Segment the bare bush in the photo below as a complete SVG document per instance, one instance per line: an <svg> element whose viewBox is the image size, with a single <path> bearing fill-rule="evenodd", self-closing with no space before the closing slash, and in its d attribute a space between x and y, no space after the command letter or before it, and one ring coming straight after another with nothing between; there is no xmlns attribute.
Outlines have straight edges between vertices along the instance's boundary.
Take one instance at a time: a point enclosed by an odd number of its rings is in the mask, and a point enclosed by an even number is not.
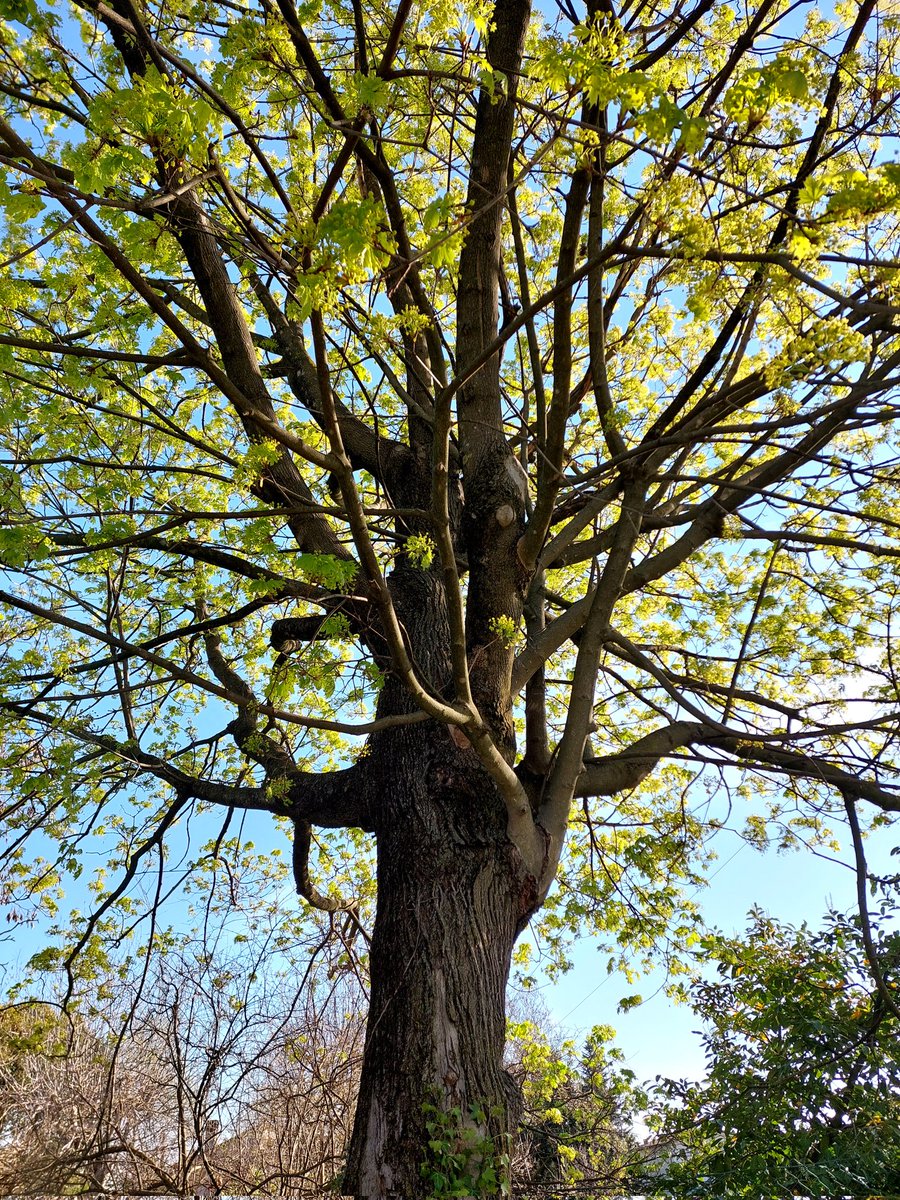
<svg viewBox="0 0 900 1200"><path fill-rule="evenodd" d="M228 968L219 960L188 952L168 953L154 965L151 977L98 984L93 1001L65 1014L48 1004L6 1009L0 1029L0 1191L23 1194L105 1191L124 1195L258 1192L289 1197L321 1196L340 1172L351 1122L362 1049L361 990L356 979L324 973L292 997L286 977Z"/></svg>

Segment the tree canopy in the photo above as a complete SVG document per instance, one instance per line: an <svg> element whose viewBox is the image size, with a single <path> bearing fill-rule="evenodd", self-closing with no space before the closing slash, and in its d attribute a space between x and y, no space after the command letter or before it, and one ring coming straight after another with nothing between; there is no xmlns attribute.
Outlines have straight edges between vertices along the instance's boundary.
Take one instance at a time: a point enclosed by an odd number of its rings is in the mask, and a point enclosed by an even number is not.
<svg viewBox="0 0 900 1200"><path fill-rule="evenodd" d="M618 954L665 953L682 966L703 939L689 898L725 826L758 844L817 842L846 822L864 880L863 824L896 814L898 527L898 18L871 0L847 4L588 1L531 11L528 1L363 5L357 0L2 0L0 44L0 255L0 632L5 896L17 921L56 905L69 877L91 877L91 910L35 965L68 967L137 927L152 950L156 902L195 869L240 870L250 852L240 814L266 814L291 835L293 878L314 923L364 957L373 987L359 1102L344 1183L348 1195L419 1195L428 1113L458 1114L484 1152L476 1177L500 1188L521 1099L502 1063L503 993L513 953L528 973L527 923L556 962L575 933L592 930Z"/></svg>

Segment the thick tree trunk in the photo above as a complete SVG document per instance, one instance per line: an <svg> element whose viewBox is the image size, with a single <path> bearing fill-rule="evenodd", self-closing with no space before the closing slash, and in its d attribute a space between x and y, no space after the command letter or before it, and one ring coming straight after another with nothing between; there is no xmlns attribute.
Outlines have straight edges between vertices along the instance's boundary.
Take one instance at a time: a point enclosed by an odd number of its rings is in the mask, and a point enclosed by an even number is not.
<svg viewBox="0 0 900 1200"><path fill-rule="evenodd" d="M502 1177L509 1140L518 1118L517 1090L502 1065L505 1036L505 991L514 941L533 905L534 893L505 835L505 812L471 750L455 745L446 727L418 727L385 740L385 763L371 762L375 784L384 784L378 835L378 907L371 951L371 1000L359 1100L344 1186L345 1194L360 1197L429 1197L442 1194L441 1175L448 1178L447 1189L467 1179L473 1195L493 1192L492 1177Z"/></svg>

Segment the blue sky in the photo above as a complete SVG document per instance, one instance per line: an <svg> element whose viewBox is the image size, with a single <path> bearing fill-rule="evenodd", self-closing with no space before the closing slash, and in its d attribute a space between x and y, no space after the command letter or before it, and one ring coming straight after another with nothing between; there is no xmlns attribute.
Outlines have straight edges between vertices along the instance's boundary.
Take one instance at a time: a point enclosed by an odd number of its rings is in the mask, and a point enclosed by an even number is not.
<svg viewBox="0 0 900 1200"><path fill-rule="evenodd" d="M697 1031L699 1022L687 1005L673 1003L663 991L664 972L644 976L630 986L620 975L607 976L604 956L589 939L583 939L573 952L574 968L558 982L544 984L540 991L552 1017L569 1035L577 1037L596 1024L611 1024L617 1031L616 1041L639 1080L651 1080L657 1076L698 1078L704 1074L703 1051ZM761 852L734 838L729 847L724 841L709 886L696 896L709 923L730 934L744 931L747 912L756 905L783 923L817 925L829 908L852 912L856 910L856 881L849 837L840 854L802 849L785 852ZM867 838L866 855L870 874L894 874L900 865L890 852L898 844L897 830L881 827ZM637 992L646 998L643 1004L621 1014L616 1008L621 997Z"/></svg>

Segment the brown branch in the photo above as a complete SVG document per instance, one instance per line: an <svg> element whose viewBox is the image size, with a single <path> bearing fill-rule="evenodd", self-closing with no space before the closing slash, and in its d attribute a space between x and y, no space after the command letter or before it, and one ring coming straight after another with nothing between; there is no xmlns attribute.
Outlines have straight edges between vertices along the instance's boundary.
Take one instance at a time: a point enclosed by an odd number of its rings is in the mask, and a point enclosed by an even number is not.
<svg viewBox="0 0 900 1200"><path fill-rule="evenodd" d="M312 827L309 821L301 818L295 818L292 851L292 866L295 883L298 893L313 907L324 912L356 911L355 902L327 895L318 890L312 880L309 868L309 859L312 841Z"/></svg>
<svg viewBox="0 0 900 1200"><path fill-rule="evenodd" d="M554 304L553 319L553 387L547 417L546 443L538 462L537 499L526 529L518 546L518 554L526 568L533 568L545 541L562 478L566 430L570 413L570 394L572 371L572 328L571 319L574 296L573 286L560 288L561 283L572 276L581 242L582 221L591 179L590 169L586 165L574 171L567 197L557 265L556 285L559 290Z"/></svg>
<svg viewBox="0 0 900 1200"><path fill-rule="evenodd" d="M510 158L508 208L515 255L520 300L525 311L531 314L525 322L526 335L535 399L534 429L538 451L542 453L546 442L547 424L547 401L542 360L531 298L529 272L517 203L514 174L514 160ZM523 413L523 422L528 426L527 413Z"/></svg>
<svg viewBox="0 0 900 1200"><path fill-rule="evenodd" d="M856 880L857 902L865 955L879 995L884 1005L896 1019L900 1019L900 1008L897 1004L882 971L872 933L867 898L868 873L861 832L855 804L855 795L849 790L842 790L842 796L851 832L856 868Z"/></svg>
<svg viewBox="0 0 900 1200"><path fill-rule="evenodd" d="M237 408L245 430L252 441L264 440L271 425L278 425L273 402L261 372L250 330L206 213L191 195L172 205L171 218L175 234L184 252L207 311L226 372L250 403L250 410ZM300 549L347 559L350 555L326 520L307 510L313 494L289 453L287 445L283 445L278 460L265 469L261 490L266 500L277 505L284 504L295 509L295 514L286 521Z"/></svg>
<svg viewBox="0 0 900 1200"><path fill-rule="evenodd" d="M293 450L302 457L328 471L332 470L334 465L330 457L289 432L275 419L270 398L261 410L254 401L260 398L259 388L249 396L242 391L162 299L140 270L134 266L118 245L86 212L61 181L55 168L47 166L30 148L6 121L0 117L0 135L18 157L24 159L45 185L47 191L77 222L82 231L101 251L122 277L145 302L148 307L177 338L196 364L232 404L243 421L256 427L260 436L272 438L284 448ZM196 203L189 194L178 202L195 210ZM225 273L225 280L230 290L230 282Z"/></svg>
<svg viewBox="0 0 900 1200"><path fill-rule="evenodd" d="M699 722L679 721L641 737L624 750L603 758L587 760L575 786L575 795L579 797L612 795L635 788L649 775L662 758L709 735L709 727Z"/></svg>
<svg viewBox="0 0 900 1200"><path fill-rule="evenodd" d="M740 540L761 540L782 543L788 546L795 544L800 546L841 548L873 556L900 557L900 547L871 542L863 536L859 538L823 533L819 533L788 529L773 531L751 528L743 528L739 536Z"/></svg>
<svg viewBox="0 0 900 1200"><path fill-rule="evenodd" d="M193 361L189 353L184 350L179 350L163 355L157 355L105 350L87 346L82 346L69 342L55 342L43 341L7 334L0 334L0 345L5 345L20 349L66 356L118 363L130 363L153 367L179 366L192 365Z"/></svg>
<svg viewBox="0 0 900 1200"><path fill-rule="evenodd" d="M647 71L680 43L683 37L714 7L716 0L702 0L673 31L656 47L650 52L636 61L631 69L637 71Z"/></svg>
<svg viewBox="0 0 900 1200"><path fill-rule="evenodd" d="M66 1008L74 993L75 980L72 968L77 958L88 944L103 917L124 895L135 878L144 858L154 850L161 854L165 835L188 804L190 796L177 789L175 797L150 835L137 847L129 853L126 867L117 884L89 915L83 932L63 961L67 976L67 987L62 1006Z"/></svg>
<svg viewBox="0 0 900 1200"><path fill-rule="evenodd" d="M357 766L332 772L320 773L292 770L285 796L274 795L265 787L231 784L196 777L174 766L171 761L149 753L130 743L124 743L106 734L98 734L88 727L38 710L31 704L0 699L0 709L27 721L33 721L46 729L61 729L86 745L93 746L137 770L153 775L189 799L193 797L224 808L263 812L303 820L324 828L371 828L367 794Z"/></svg>
<svg viewBox="0 0 900 1200"><path fill-rule="evenodd" d="M525 771L538 777L544 776L549 768L551 759L547 718L546 681L543 661L541 660L525 684L525 751L521 765ZM544 571L539 567L535 572L524 606L525 627L528 644L533 645L544 633L546 618ZM517 694L511 685L511 696ZM516 659L512 667L515 675Z"/></svg>
<svg viewBox="0 0 900 1200"><path fill-rule="evenodd" d="M274 340L282 357L285 376L293 394L323 430L328 431L315 365L307 351L300 331L285 316L261 280L255 274L251 279L251 284L267 315ZM363 469L383 483L392 459L405 449L401 443L379 435L335 397L335 409L344 447L354 469Z"/></svg>
<svg viewBox="0 0 900 1200"><path fill-rule="evenodd" d="M624 750L605 758L586 761L574 793L579 796L608 795L635 787L650 773L661 758L681 748L700 745L726 753L751 768L779 772L791 778L803 778L829 785L841 793L847 803L847 796L863 799L888 812L900 812L900 791L892 791L819 756L809 755L798 750L768 745L750 735L739 735L722 731L714 721L679 721L646 735Z"/></svg>
<svg viewBox="0 0 900 1200"><path fill-rule="evenodd" d="M621 492L621 482L616 479L585 500L580 508L559 532L543 548L539 562L545 567L569 564L569 560L565 555L568 547L572 545L579 534L603 512ZM590 558L608 549L609 528L592 538L578 543L572 553L582 554L586 552L586 557ZM647 527L651 516L646 514L642 522L642 530Z"/></svg>
<svg viewBox="0 0 900 1200"><path fill-rule="evenodd" d="M607 308L602 271L596 267L589 273L587 306L590 373L600 426L609 452L614 457L624 454L626 445L615 419L615 406L609 382L609 356L607 336ZM595 167L591 182L588 234L588 246L601 246L604 239L607 164L607 115L604 109L600 115L601 143L595 156Z"/></svg>
<svg viewBox="0 0 900 1200"><path fill-rule="evenodd" d="M238 717L227 728L243 755L265 768L268 781L277 781L288 777L297 770L293 756L287 748L270 735L259 731L259 702L249 685L224 657L221 650L221 636L217 630L208 630L203 635L208 663L219 682L234 695L243 698L238 705ZM207 615L205 603L201 599L196 606L198 621L206 621Z"/></svg>
<svg viewBox="0 0 900 1200"><path fill-rule="evenodd" d="M631 480L624 490L615 539L593 595L578 650L572 682L564 731L547 782L537 818L550 837L550 847L541 885L544 897L554 877L563 845L571 802L578 779L583 769L584 751L589 731L601 652L609 634L609 620L621 593L632 551L639 532L646 487L641 480Z"/></svg>
<svg viewBox="0 0 900 1200"><path fill-rule="evenodd" d="M278 586L278 591L273 593L273 598L308 600L317 604L331 595L319 587L266 569L234 554L189 538L172 540L153 534L138 532L111 544L145 548L207 564L251 580L263 581ZM49 541L58 546L77 552L91 553L104 547L89 543L83 536L59 533L46 534ZM201 519L195 516L190 519Z"/></svg>
<svg viewBox="0 0 900 1200"><path fill-rule="evenodd" d="M180 680L239 707L246 704L246 696L241 692L235 692L138 645L124 641L93 626L73 619L45 607L37 605L5 591L0 591L0 601L20 610L110 646L128 657L136 657L162 669L172 678ZM265 704L259 704L258 713L289 724L358 736L364 736L381 730L416 723L426 719L425 712L389 716L355 724L318 718L294 713ZM428 714L455 724L464 724L468 717L449 707L434 700L433 704L439 711Z"/></svg>
<svg viewBox="0 0 900 1200"><path fill-rule="evenodd" d="M715 737L709 739L708 744L732 754L741 761L760 769L782 772L794 778L804 778L827 784L842 793L846 791L860 799L864 799L887 812L900 812L900 791L892 791L872 781L863 778L825 759L798 751L762 745L748 737Z"/></svg>
<svg viewBox="0 0 900 1200"><path fill-rule="evenodd" d="M530 12L528 0L509 0L496 5L486 50L487 62L504 77L504 95L493 95L482 87L478 101L466 208L478 213L469 225L460 258L457 304L457 357L462 371L466 372L465 382L459 385L459 424L466 489L497 442L505 444L499 384L500 346L488 352L496 340L499 318L499 282L501 229L515 109L516 84Z"/></svg>
<svg viewBox="0 0 900 1200"><path fill-rule="evenodd" d="M596 590L592 589L582 597L570 605L563 614L551 622L539 634L529 641L514 661L511 689L513 696L518 695L531 677L561 645L580 631L588 617Z"/></svg>
<svg viewBox="0 0 900 1200"><path fill-rule="evenodd" d="M97 0L75 0L79 6L97 15L108 26L114 28L113 38L121 52L125 43L122 33L140 39L152 46L153 55L168 62L195 85L232 123L259 164L286 211L290 213L294 211L290 199L268 159L236 110L200 75L186 62L160 43L150 38L148 33L139 24ZM131 58L129 70L136 69L136 60ZM130 59L123 54L123 58L128 64Z"/></svg>
<svg viewBox="0 0 900 1200"><path fill-rule="evenodd" d="M378 74L383 77L389 77L393 61L399 48L401 38L406 23L413 6L412 0L400 0L391 27L381 60L378 67Z"/></svg>

